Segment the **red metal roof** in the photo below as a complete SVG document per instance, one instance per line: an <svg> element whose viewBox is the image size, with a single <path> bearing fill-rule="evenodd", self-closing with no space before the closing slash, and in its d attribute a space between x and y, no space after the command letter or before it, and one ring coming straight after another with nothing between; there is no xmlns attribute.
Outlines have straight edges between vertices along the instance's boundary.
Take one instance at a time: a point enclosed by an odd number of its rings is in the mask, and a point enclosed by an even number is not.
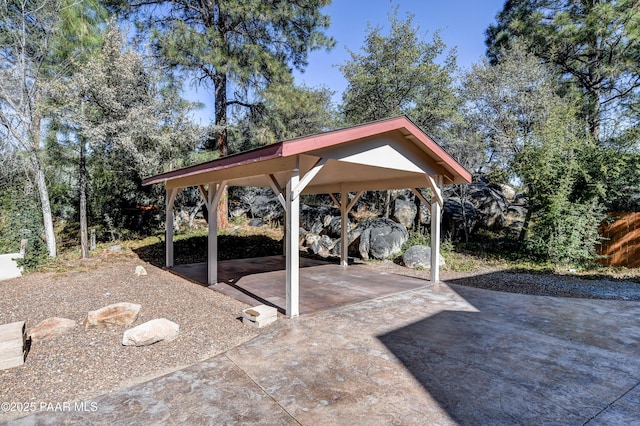
<svg viewBox="0 0 640 426"><path fill-rule="evenodd" d="M404 136L422 149L432 160L445 169L453 176L452 182L460 183L471 183L471 174L457 162L441 147L409 119L405 115L374 122L279 142L252 150L184 168L156 175L143 180L143 185L149 185L159 183L166 183L170 181L233 168L234 169L275 159L307 154L320 149L325 149L386 133L400 131ZM206 179L202 184L207 183Z"/></svg>

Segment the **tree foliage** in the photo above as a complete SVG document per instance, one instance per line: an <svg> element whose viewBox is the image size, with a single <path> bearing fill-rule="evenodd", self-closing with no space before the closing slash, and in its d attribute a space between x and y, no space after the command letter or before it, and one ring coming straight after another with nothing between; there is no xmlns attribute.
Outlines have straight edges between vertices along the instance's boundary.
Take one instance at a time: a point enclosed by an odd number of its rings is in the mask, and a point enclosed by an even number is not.
<svg viewBox="0 0 640 426"><path fill-rule="evenodd" d="M201 136L196 126L189 121L187 115L190 105L178 97L178 82L164 79L153 64L146 63L143 57L133 49L125 48L124 34L112 23L107 30L101 50L78 70L66 84L51 87L51 96L58 99L56 114L61 126L53 136L57 142L63 141L69 146L87 150L86 176L80 175L79 179L89 179L89 189L92 194L89 205L94 220L107 226L115 227L123 225L125 209L156 203L155 195L141 187L142 177L165 171L173 160L186 156L189 151L194 149Z"/></svg>
<svg viewBox="0 0 640 426"><path fill-rule="evenodd" d="M59 78L59 74L45 73L50 63L49 55L59 27L62 4L57 0L1 0L0 5L0 137L6 144L11 145L11 151L23 154L10 157L23 162L26 178L33 181L37 190L42 217L44 234L49 256L56 257L56 243L48 189L46 179L46 162L41 143L41 128L42 118L39 111L42 98L42 88L45 78L50 80Z"/></svg>
<svg viewBox="0 0 640 426"><path fill-rule="evenodd" d="M464 83L467 117L477 124L486 145L487 161L491 167L510 171L510 181L520 181L529 201L528 213L521 237L530 241L531 247L539 256L561 262L586 262L593 259L598 238L598 227L602 219L603 184L592 174L587 155L597 147L582 130L583 122L575 104L558 94L559 88L554 73L521 45L504 52L500 62L493 66L487 61L474 67L466 76Z"/></svg>
<svg viewBox="0 0 640 426"><path fill-rule="evenodd" d="M505 48L509 48L517 39L527 43L528 50L556 67L564 78L568 80L583 98L583 113L587 121L589 132L595 140L602 141L619 136L625 131L637 124L637 118L624 113L625 104L637 96L640 82L640 2L636 0L570 0L508 0L498 15L496 24L489 27L487 33L488 56L495 63L501 60Z"/></svg>
<svg viewBox="0 0 640 426"><path fill-rule="evenodd" d="M361 53L351 52L351 60L339 67L349 84L343 95L342 111L348 123L357 124L403 114L409 115L429 133L436 134L444 124L450 122L457 109L457 97L453 88L453 74L456 69L456 61L455 50L446 51L446 47L438 32L434 33L431 42L424 41L417 26L413 24L414 16L407 13L405 20L399 20L396 9L389 15L390 27L389 34L385 35L381 27L369 28ZM443 54L443 61L438 62Z"/></svg>
<svg viewBox="0 0 640 426"><path fill-rule="evenodd" d="M261 102L256 104L249 112L239 120L232 133L231 143L232 151L236 152L288 139L322 132L336 127L336 116L331 100L332 92L325 88L315 89L295 86L292 81L285 84L274 84L259 93Z"/></svg>
<svg viewBox="0 0 640 426"><path fill-rule="evenodd" d="M321 32L328 27L329 19L320 12L320 8L328 4L328 0L313 0L301 2L294 2L283 0L228 0L194 3L182 0L158 1L134 1L127 4L128 8L136 13L142 28L148 30L154 49L166 60L169 65L191 73L198 85L213 89L214 93L216 136L206 147L219 150L221 155L226 155L227 145L227 108L236 105L251 106L251 95L271 84L285 82L291 72L290 67L302 69L306 66L308 51L332 46L334 42Z"/></svg>

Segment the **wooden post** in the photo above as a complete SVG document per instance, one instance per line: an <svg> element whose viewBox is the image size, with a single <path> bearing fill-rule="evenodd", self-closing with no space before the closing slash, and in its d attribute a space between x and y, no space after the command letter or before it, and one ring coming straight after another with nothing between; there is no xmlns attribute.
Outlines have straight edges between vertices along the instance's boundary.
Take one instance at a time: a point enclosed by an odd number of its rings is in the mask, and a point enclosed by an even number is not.
<svg viewBox="0 0 640 426"><path fill-rule="evenodd" d="M208 218L208 247L207 270L207 285L213 285L217 283L217 270L218 248L217 241L218 219L218 206L214 204L215 195L217 191L217 185L213 183L209 183L208 188L207 204Z"/></svg>
<svg viewBox="0 0 640 426"><path fill-rule="evenodd" d="M174 266L174 247L173 243L174 233L174 213L173 211L174 203L177 192L177 188L166 188L166 206L165 229L166 236L165 240L166 250L166 267L170 268Z"/></svg>
<svg viewBox="0 0 640 426"><path fill-rule="evenodd" d="M341 218L341 246L340 259L341 266L346 267L348 266L348 207L349 203L348 196L348 192L344 189L341 183L341 198L340 202Z"/></svg>
<svg viewBox="0 0 640 426"><path fill-rule="evenodd" d="M298 158L296 161L296 167L292 172L289 180L286 186L286 288L286 315L291 318L299 316L299 251L298 247L299 231L299 224L300 198L296 195L294 190L298 186L299 180Z"/></svg>
<svg viewBox="0 0 640 426"><path fill-rule="evenodd" d="M443 180L442 176L438 176L438 180L436 184L432 186L432 191L435 191L431 204L431 260L430 281L436 284L439 280L439 267L440 245L440 229L442 200L441 189L443 185Z"/></svg>
<svg viewBox="0 0 640 426"><path fill-rule="evenodd" d="M206 200L208 212L208 271L208 276L207 281L208 285L213 285L217 284L217 273L218 243L217 235L218 227L218 212L221 199L227 192L227 180L219 184L215 183L209 183Z"/></svg>

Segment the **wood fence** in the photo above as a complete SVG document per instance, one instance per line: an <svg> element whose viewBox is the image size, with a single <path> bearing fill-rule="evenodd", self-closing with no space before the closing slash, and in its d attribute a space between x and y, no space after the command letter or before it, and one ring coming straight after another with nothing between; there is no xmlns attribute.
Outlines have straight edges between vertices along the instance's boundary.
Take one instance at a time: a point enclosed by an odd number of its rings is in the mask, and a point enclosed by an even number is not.
<svg viewBox="0 0 640 426"><path fill-rule="evenodd" d="M598 249L598 254L605 257L599 260L602 264L613 266L622 266L632 268L640 268L640 212L633 213L610 213L613 222L603 224L600 228L600 234L604 239Z"/></svg>

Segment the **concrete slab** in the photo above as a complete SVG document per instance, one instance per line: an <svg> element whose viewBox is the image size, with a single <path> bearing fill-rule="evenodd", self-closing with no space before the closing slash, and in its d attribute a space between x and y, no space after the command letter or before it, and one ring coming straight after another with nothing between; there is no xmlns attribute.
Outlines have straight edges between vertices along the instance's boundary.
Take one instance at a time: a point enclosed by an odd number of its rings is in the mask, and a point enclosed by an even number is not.
<svg viewBox="0 0 640 426"><path fill-rule="evenodd" d="M636 355L640 342L640 302L570 299L503 293L443 284L429 286L293 319L279 321L255 339L207 361L137 386L94 399L96 412L42 413L18 420L13 424L176 424L181 423L238 424L243 423L325 425L346 424L419 424L442 425L465 424L497 425L508 424L638 424L640 417L640 358Z"/></svg>
<svg viewBox="0 0 640 426"><path fill-rule="evenodd" d="M18 266L16 260L23 257L20 253L12 253L8 254L0 254L0 280L5 280L14 278L22 276L22 268Z"/></svg>
<svg viewBox="0 0 640 426"><path fill-rule="evenodd" d="M306 257L300 257L300 314L305 315L314 313L422 287L428 284L428 281L414 278L377 272L363 265L352 265L346 268L334 263ZM219 262L218 277L220 282L208 287L252 306L263 304L277 308L280 313L285 313L286 299L285 258L281 256L268 256L268 257L228 260ZM174 266L171 271L206 286L207 274L207 263Z"/></svg>

